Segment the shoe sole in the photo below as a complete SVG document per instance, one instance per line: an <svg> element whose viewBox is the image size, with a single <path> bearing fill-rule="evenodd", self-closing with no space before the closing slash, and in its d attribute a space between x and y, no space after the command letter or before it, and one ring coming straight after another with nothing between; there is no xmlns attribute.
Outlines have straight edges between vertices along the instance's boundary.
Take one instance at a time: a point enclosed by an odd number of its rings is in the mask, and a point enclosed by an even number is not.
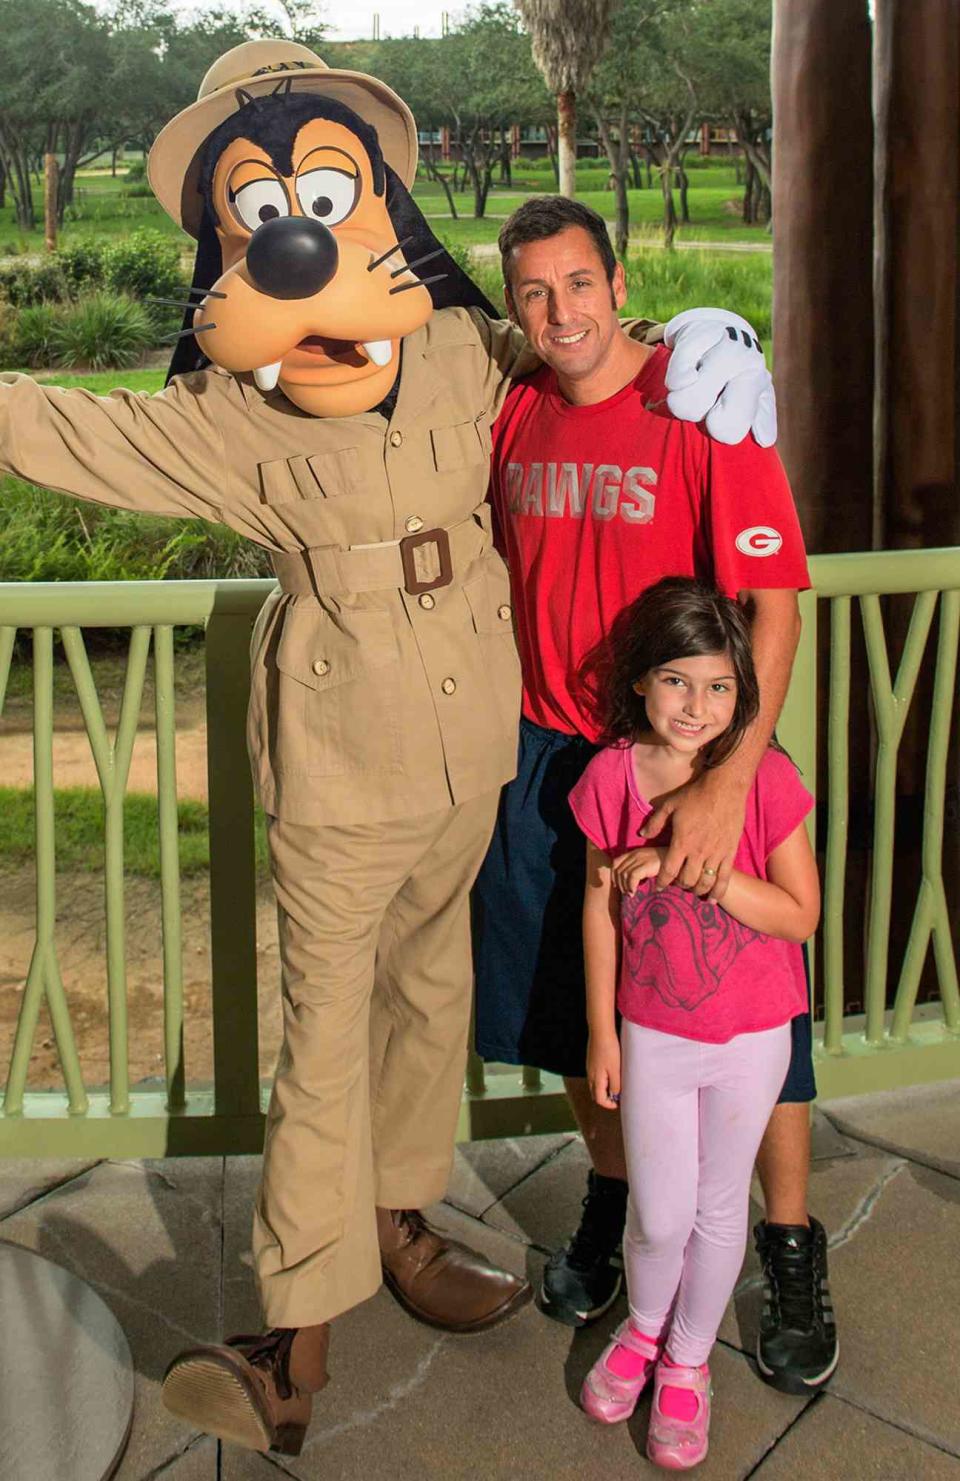
<svg viewBox="0 0 960 1481"><path fill-rule="evenodd" d="M646 1454L651 1463L659 1468L673 1470L690 1470L701 1464L707 1457L709 1448L708 1444L695 1459L682 1459L672 1456L658 1456L650 1451L650 1447L646 1449Z"/></svg>
<svg viewBox="0 0 960 1481"><path fill-rule="evenodd" d="M793 1395L806 1395L816 1392L827 1384L833 1375L839 1362L840 1346L838 1338L833 1357L828 1367L820 1373L809 1378L784 1370L770 1369L763 1361L760 1349L760 1339L757 1341L756 1360L762 1379L770 1386L781 1392Z"/></svg>
<svg viewBox="0 0 960 1481"><path fill-rule="evenodd" d="M622 1276L619 1276L613 1293L605 1303L598 1307L582 1312L564 1303L559 1303L549 1296L545 1284L541 1285L537 1302L538 1308L546 1317L566 1326L579 1329L590 1325L598 1320L614 1305L622 1290Z"/></svg>
<svg viewBox="0 0 960 1481"><path fill-rule="evenodd" d="M469 1334L483 1331L503 1323L529 1303L533 1295L532 1287L527 1282L495 1310L469 1322L454 1322L440 1319L420 1308L406 1295L391 1275L384 1269L383 1274L384 1284L403 1309L421 1323L440 1330L461 1334Z"/></svg>
<svg viewBox="0 0 960 1481"><path fill-rule="evenodd" d="M222 1351L199 1349L176 1358L165 1375L161 1390L161 1401L169 1412L206 1433L239 1446L264 1453L278 1445L281 1439L265 1411L264 1402L255 1381L250 1379L238 1362ZM295 1436L283 1435L286 1446L295 1442ZM299 1454L300 1444L285 1453Z"/></svg>

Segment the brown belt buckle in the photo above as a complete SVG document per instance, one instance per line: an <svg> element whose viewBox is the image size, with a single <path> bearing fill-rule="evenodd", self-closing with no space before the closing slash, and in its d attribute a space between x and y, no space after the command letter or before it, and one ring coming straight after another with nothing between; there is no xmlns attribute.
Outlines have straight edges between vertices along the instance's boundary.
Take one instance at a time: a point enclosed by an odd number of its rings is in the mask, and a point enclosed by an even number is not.
<svg viewBox="0 0 960 1481"><path fill-rule="evenodd" d="M451 584L453 572L449 537L445 528L438 527L404 537L399 542L405 590L409 595L418 595ZM418 578L415 552L418 548L432 544L436 546L440 573L432 580L422 580Z"/></svg>

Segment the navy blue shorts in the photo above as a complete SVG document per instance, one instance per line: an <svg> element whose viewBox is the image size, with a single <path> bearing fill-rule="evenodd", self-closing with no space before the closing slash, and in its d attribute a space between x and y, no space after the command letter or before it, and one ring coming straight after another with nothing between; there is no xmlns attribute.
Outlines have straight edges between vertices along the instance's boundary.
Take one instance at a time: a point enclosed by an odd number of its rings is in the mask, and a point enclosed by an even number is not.
<svg viewBox="0 0 960 1481"><path fill-rule="evenodd" d="M476 1050L484 1060L526 1065L567 1076L584 1077L587 1037L581 920L585 875L585 842L566 800L597 748L583 738L545 729L521 720L517 778L503 789L495 831L473 892L473 934L476 983ZM792 1058L780 1101L805 1103L815 1098L810 1014L792 1020Z"/></svg>

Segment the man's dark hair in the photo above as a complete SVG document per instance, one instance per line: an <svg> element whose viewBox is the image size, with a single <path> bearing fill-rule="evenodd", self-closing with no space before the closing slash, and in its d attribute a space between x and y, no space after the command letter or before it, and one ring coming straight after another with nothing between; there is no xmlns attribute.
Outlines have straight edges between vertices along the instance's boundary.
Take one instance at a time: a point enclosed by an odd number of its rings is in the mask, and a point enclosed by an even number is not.
<svg viewBox="0 0 960 1481"><path fill-rule="evenodd" d="M582 203L563 195L534 197L524 202L508 219L501 230L498 238L504 283L510 287L509 261L514 248L529 242L546 239L572 227L582 227L592 237L601 259L608 282L612 283L616 262L605 221L596 211Z"/></svg>

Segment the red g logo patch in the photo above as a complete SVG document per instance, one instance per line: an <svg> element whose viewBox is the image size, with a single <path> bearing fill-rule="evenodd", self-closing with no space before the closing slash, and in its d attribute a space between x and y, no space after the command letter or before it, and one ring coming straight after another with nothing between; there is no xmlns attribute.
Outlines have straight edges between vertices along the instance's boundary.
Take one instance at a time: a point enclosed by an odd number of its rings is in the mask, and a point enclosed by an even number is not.
<svg viewBox="0 0 960 1481"><path fill-rule="evenodd" d="M782 536L775 528L767 526L755 526L743 529L735 539L736 549L745 555L756 557L766 557L774 555L782 546Z"/></svg>

